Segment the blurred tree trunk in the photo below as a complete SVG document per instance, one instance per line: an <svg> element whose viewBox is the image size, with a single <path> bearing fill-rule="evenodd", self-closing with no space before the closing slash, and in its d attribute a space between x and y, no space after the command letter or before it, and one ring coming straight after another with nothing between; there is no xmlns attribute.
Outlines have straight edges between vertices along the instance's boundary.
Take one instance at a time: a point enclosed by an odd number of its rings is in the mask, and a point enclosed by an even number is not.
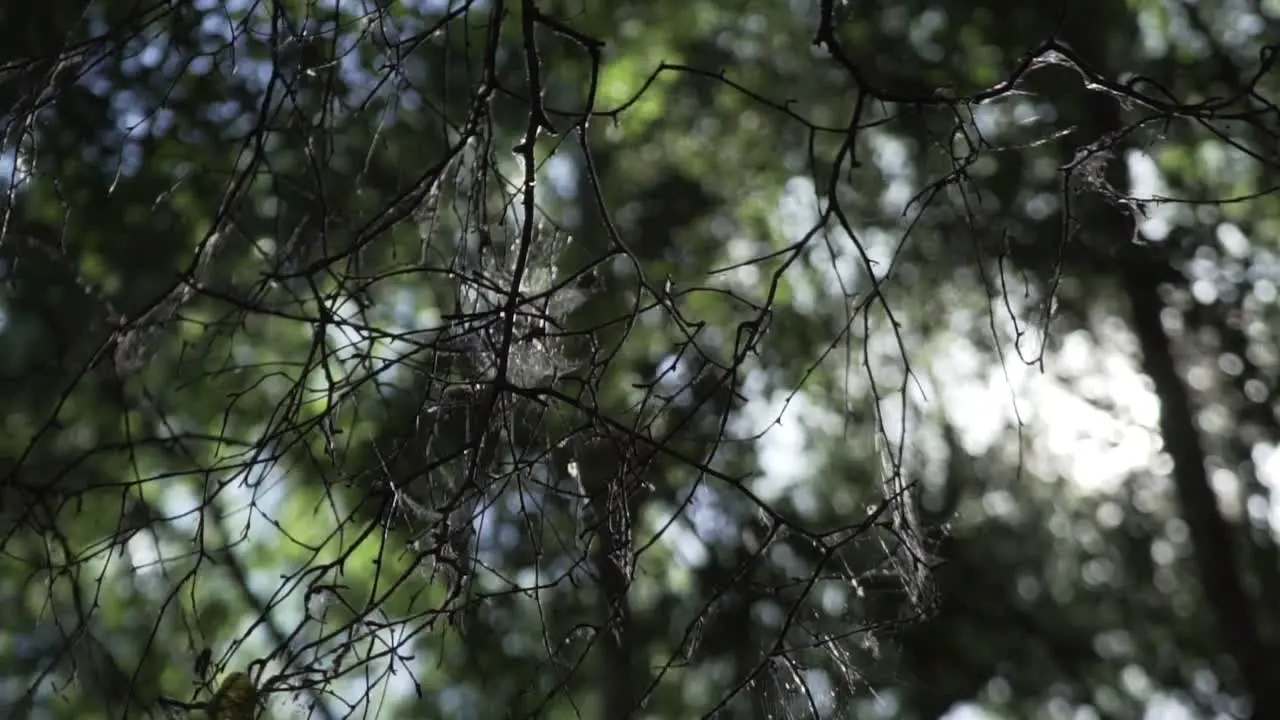
<svg viewBox="0 0 1280 720"><path fill-rule="evenodd" d="M588 517L583 532L590 543L590 561L599 590L601 609L596 638L604 689L602 720L624 720L633 716L638 706L637 690L643 686L637 680L635 658L638 653L635 642L632 614L628 596L634 559L633 536L635 513L627 487L626 451L603 438L587 442L579 451L578 468L582 491L586 499Z"/></svg>
<svg viewBox="0 0 1280 720"><path fill-rule="evenodd" d="M646 685L635 659L643 653L637 642L629 595L635 558L634 525L638 514L629 480L639 475L643 468L627 467L636 455L635 443L615 435L597 423L598 434L577 444L575 456L580 494L580 539L588 544L588 561L598 588L599 610L595 645L602 681L601 720L625 720L636 715ZM584 210L577 233L576 250L588 258L613 246L604 218L597 214L592 174L581 165L577 178L577 197ZM595 299L585 311L607 316L615 309L624 314L625 310L600 301L607 296L614 304L623 293L608 293ZM611 155L604 149L593 153L596 173L607 173ZM595 347L611 347L612 339L599 329L592 331ZM600 411L609 412L607 403Z"/></svg>
<svg viewBox="0 0 1280 720"><path fill-rule="evenodd" d="M1166 306L1160 296L1160 278L1167 273L1167 259L1159 252L1133 244L1135 218L1102 198L1093 198L1080 224L1092 236L1116 249L1122 289L1130 305L1131 326L1141 349L1141 370L1151 379L1160 402L1159 426L1164 447L1173 461L1172 478L1183 518L1188 525L1194 559L1204 593L1217 623L1224 648L1234 662L1253 704L1252 717L1258 720L1280 718L1280 686L1275 682L1268 651L1259 634L1254 604L1245 589L1229 526L1219 509L1217 496L1208 478L1204 448L1194 420L1196 411L1174 359L1171 344L1160 317ZM1105 36L1091 30L1105 15L1105 7L1086 2L1069 12L1063 36L1094 69L1111 76L1108 49L1097 45ZM1103 137L1123 128L1117 100L1099 92L1087 92L1082 107L1082 123L1085 137ZM1119 144L1107 168L1107 183L1123 193L1130 186L1123 144Z"/></svg>
<svg viewBox="0 0 1280 720"><path fill-rule="evenodd" d="M1206 599L1211 603L1224 643L1237 666L1254 703L1253 718L1280 718L1280 688L1275 683L1268 651L1259 634L1253 604L1244 587L1229 528L1221 513L1205 468L1205 456L1194 420L1194 408L1178 371L1160 317L1163 306L1151 273L1144 269L1143 258L1136 253L1122 262L1125 287L1132 305L1132 327L1139 340L1143 358L1142 369L1152 380L1161 403L1160 428L1164 446L1174 462L1173 478L1183 517L1187 523Z"/></svg>

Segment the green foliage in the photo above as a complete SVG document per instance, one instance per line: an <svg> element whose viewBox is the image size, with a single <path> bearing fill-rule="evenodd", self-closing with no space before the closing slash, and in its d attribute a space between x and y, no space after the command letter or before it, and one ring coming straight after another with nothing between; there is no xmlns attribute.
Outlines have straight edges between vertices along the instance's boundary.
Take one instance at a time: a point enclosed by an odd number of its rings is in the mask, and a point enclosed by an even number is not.
<svg viewBox="0 0 1280 720"><path fill-rule="evenodd" d="M968 703L1001 717L1136 716L1178 703L1190 713L1264 717L1269 691L1248 661L1277 643L1273 505L1276 353L1274 97L1274 11L1188 3L612 3L178 4L53 1L38 12L0 11L0 283L0 676L0 716L43 718L139 717L206 702L207 717L246 717L250 705L327 717L937 717ZM936 570L903 570L893 533L910 535L877 434L892 447L905 424L907 481ZM1207 468L1220 508L1185 503L1189 465ZM265 663L256 687L228 679L210 700L211 679L254 658ZM524 148L532 113L530 51L549 131ZM1204 572L1230 566L1245 600L1229 607ZM1140 331L1145 279L1158 280L1156 336ZM1191 396L1193 436L1175 436L1167 410ZM913 580L930 580L937 608L909 602ZM1179 377L1154 372L1161 355L1177 358ZM209 672L187 668L208 647ZM1243 642L1231 625L1253 615Z"/></svg>

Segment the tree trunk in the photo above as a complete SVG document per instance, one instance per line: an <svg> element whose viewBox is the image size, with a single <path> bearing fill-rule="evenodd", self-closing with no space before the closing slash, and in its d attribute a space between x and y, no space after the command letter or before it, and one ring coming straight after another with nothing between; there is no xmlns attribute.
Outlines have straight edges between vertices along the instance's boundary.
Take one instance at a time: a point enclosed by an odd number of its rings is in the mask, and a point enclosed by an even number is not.
<svg viewBox="0 0 1280 720"><path fill-rule="evenodd" d="M1229 527L1221 514L1205 468L1205 459L1189 394L1177 370L1159 315L1163 307L1156 286L1138 258L1123 261L1124 285L1131 304L1133 329L1139 340L1143 358L1142 370L1152 379L1161 402L1160 429L1165 448L1173 460L1173 479L1183 518L1187 523L1203 590L1218 623L1225 647L1237 666L1254 703L1253 717L1258 720L1280 718L1280 689L1271 670L1269 652L1259 636L1253 604L1245 590Z"/></svg>
<svg viewBox="0 0 1280 720"><path fill-rule="evenodd" d="M633 620L628 597L634 560L633 536L634 510L626 484L625 452L607 439L601 438L585 443L578 453L578 465L582 492L587 502L587 518L583 536L591 539L591 562L599 592L600 616L595 643L600 659L599 671L603 674L602 718L606 720L625 720L634 716L639 704L637 689L643 687L636 674Z"/></svg>
<svg viewBox="0 0 1280 720"><path fill-rule="evenodd" d="M1161 405L1159 425L1164 447L1173 461L1172 478L1183 518L1187 524L1201 585L1222 637L1223 646L1236 665L1253 704L1252 717L1258 720L1280 718L1280 687L1272 670L1268 651L1258 633L1254 605L1245 589L1229 526L1219 510L1218 500L1207 475L1204 449L1195 423L1191 397L1174 361L1172 347L1160 318L1165 305L1159 295L1160 278L1168 272L1165 258L1132 243L1134 218L1111 205L1083 220L1087 235L1116 249L1122 289L1130 304L1132 328L1141 348L1141 370L1151 378ZM1065 39L1096 70L1110 75L1106 49L1096 46L1102 34L1090 31L1090 23L1101 17L1102 5L1088 3L1074 7L1065 24ZM1123 127L1117 100L1099 92L1088 92L1082 111L1082 138L1098 139ZM1108 167L1107 182L1122 193L1130 186L1124 155L1125 146L1119 145Z"/></svg>

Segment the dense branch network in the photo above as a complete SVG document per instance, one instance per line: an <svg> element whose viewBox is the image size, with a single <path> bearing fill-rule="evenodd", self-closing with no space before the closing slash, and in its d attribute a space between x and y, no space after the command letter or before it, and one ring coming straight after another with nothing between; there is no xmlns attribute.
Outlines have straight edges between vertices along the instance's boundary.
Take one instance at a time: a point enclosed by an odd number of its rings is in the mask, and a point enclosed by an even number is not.
<svg viewBox="0 0 1280 720"><path fill-rule="evenodd" d="M912 461L913 371L895 307L897 254L927 213L958 213L993 268L992 290L1008 298L1003 262L1010 240L975 203L973 169L985 157L1061 139L1059 131L1007 143L986 138L981 113L1022 97L1024 84L1048 68L1070 68L1085 88L1127 108L1129 124L1103 137L1083 138L1062 175L1063 237L1041 242L1066 247L1090 226L1079 197L1096 197L1138 222L1147 206L1185 200L1133 197L1105 179L1118 147L1177 123L1215 129L1229 121L1274 142L1277 108L1244 81L1232 96L1184 102L1147 77L1110 78L1057 38L1046 39L992 88L908 90L875 80L845 46L836 2L818 3L813 42L845 76L846 121L824 127L788 98L772 98L725 70L662 62L631 98L609 108L597 99L612 40L576 29L571 18L527 0L404 13L301 10L274 3L212 13L165 3L120 16L114 3L91 3L82 17L44 23L42 43L0 66L1 148L9 159L0 243L12 296L78 315L74 332L48 327L48 343L61 349L40 396L19 409L27 429L0 456L0 546L30 566L52 609L49 662L24 699L28 708L76 685L126 709L208 707L218 672L253 660L257 692L335 717L375 706L378 689L403 674L419 693L430 669L409 659L426 633L470 635L527 600L545 620L543 659L524 705L534 715L568 689L589 653L600 653L608 717L626 717L680 667L717 654L718 637L751 620L752 602L771 598L781 613L706 711L709 716L745 695L773 693L778 707L817 706L799 673L818 666L856 690L870 637L925 617L935 608L931 528L921 527ZM808 135L816 222L769 254L705 269L705 286L657 275L601 176L602 154L619 152L598 132L670 88L669 75L781 115ZM847 242L864 281L841 297L848 319L807 373L842 348L861 353L877 438L879 498L838 527L819 527L765 494L729 452L756 439L734 434L749 375L762 368L773 322L783 282L824 244ZM887 264L864 241L846 198L877 131L929 117L948 166L911 198ZM113 656L117 626L94 617L92 594L141 583L158 605L155 635L175 638L197 661L189 698L159 685L145 650ZM644 559L700 536L725 569L664 638L643 636L639 585L671 592ZM56 189L103 181L104 201L168 209L173 241L145 263L127 238L109 238ZM235 598L255 615L234 637L207 637L191 630ZM248 557L265 531L294 558L263 585ZM758 294L725 290L716 279L750 265L766 269ZM70 118L127 89L133 99L103 114L103 127L77 127ZM877 332L896 338L895 380L877 381L886 361L865 340ZM559 159L576 167L576 204L549 190ZM198 147L192 167L159 154L167 136ZM379 568L358 590L345 577L356 557ZM317 498L305 518L282 516L290 494ZM119 511L105 526L77 524L84 507ZM396 162L416 141L433 149L421 168ZM149 152L147 163L169 162L159 191L136 160ZM77 143L95 158L76 170L59 161ZM824 611L820 592L840 586L845 611ZM714 318L695 315L709 295L730 295ZM231 596L210 596L203 576L230 578ZM1232 141L1261 162L1275 163L1274 150ZM1274 45L1260 57L1253 84L1275 64ZM185 507L160 484L182 477ZM112 552L133 558L129 572L111 564ZM1041 297L1045 335L1054 298ZM140 573L141 537L153 569Z"/></svg>

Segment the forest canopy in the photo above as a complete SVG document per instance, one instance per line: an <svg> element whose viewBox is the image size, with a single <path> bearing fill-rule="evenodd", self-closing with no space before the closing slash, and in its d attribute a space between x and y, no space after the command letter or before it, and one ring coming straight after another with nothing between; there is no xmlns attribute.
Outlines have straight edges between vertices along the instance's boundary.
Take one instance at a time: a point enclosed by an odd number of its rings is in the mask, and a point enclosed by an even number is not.
<svg viewBox="0 0 1280 720"><path fill-rule="evenodd" d="M1277 377L1280 91L1280 4L1270 0L1005 3L470 0L324 2L52 0L0 8L0 618L0 718L53 718L985 718L1280 717Z"/></svg>

